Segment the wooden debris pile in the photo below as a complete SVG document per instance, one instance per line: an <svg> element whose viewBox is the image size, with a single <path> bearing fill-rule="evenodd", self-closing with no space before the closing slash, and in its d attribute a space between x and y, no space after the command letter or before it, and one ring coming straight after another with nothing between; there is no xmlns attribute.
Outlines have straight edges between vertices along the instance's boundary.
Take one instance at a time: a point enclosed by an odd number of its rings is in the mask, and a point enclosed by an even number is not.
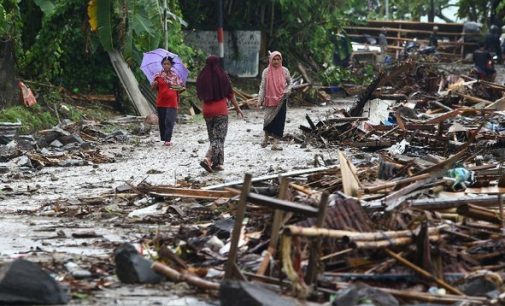
<svg viewBox="0 0 505 306"><path fill-rule="evenodd" d="M388 148L401 145L409 153L415 154L420 152L446 155L458 151L467 141L471 140L470 149L476 152L480 148L503 148L505 139L504 126L505 117L500 111L505 110L505 100L502 96L505 86L480 80L465 81L468 77L438 76L426 66L406 63L387 74L380 74L370 86L358 97L358 101L349 111L341 110L331 114L327 118L316 123L307 115L307 125L300 126L303 135L294 139L318 146L330 147L343 146L374 150Z"/></svg>
<svg viewBox="0 0 505 306"><path fill-rule="evenodd" d="M233 280L266 283L286 289L278 292L317 302L327 302L331 295L340 295L342 290L364 285L385 295L397 305L419 302L446 303L461 301L477 305L488 305L502 300L505 257L504 215L501 194L504 190L505 174L497 160L482 160L473 153L468 141L466 146L446 158L427 155L414 158L403 155L396 157L385 154L373 159L338 152L339 166L322 167L281 174L280 180L274 175L255 178L247 175L244 181L193 189L189 182L178 182L178 186L141 184L118 187L114 194L106 194L100 199L81 200L80 209L71 214L101 212L103 218L109 218L114 203L122 205L113 211L127 222L170 221L170 227L154 236L144 237L142 245L155 254L153 269L175 281L183 281L212 293ZM62 212L65 206L60 201Z"/></svg>

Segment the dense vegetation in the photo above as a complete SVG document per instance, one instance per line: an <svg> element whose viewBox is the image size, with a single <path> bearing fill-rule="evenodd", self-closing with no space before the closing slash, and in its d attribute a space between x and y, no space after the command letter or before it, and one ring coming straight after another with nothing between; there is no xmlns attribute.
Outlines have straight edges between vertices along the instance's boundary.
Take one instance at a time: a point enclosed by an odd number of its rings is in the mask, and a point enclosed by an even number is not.
<svg viewBox="0 0 505 306"><path fill-rule="evenodd" d="M31 80L38 93L46 96L43 102L52 103L53 95L46 93L55 87L82 93L111 93L119 87L117 79L108 57L106 50L118 49L137 74L139 81L145 82L143 75L137 69L144 51L164 46L163 25L163 0L89 0L1 0L0 5L0 43L8 41L13 42L17 75L20 79ZM265 33L265 45L268 50L279 49L285 53L287 63L301 59L319 74L320 79L353 77L347 71L327 70L333 50L331 37L349 23L371 18L380 19L385 17L384 1L374 0L365 1L357 0L223 0L225 29L256 29ZM203 53L184 45L182 19L188 23L187 29L215 29L217 21L217 0L200 1L188 0L167 0L169 13L167 39L170 50L181 55L194 75L202 65ZM460 17L485 23L491 19L501 27L505 3L495 0L460 0L456 1L442 0L414 0L410 1L390 0L389 17L393 19L408 19L417 20L426 14L450 20L440 12L451 5L457 5ZM6 104L0 101L0 108L4 108ZM37 84L50 84L51 86L37 86Z"/></svg>

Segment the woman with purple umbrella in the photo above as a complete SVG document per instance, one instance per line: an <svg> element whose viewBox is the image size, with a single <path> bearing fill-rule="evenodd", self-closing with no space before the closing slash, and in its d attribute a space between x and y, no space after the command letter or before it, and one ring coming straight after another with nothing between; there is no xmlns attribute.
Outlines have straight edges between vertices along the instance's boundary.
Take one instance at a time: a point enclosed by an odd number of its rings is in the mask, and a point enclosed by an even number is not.
<svg viewBox="0 0 505 306"><path fill-rule="evenodd" d="M224 170L224 144L228 128L228 107L227 100L231 101L239 117L243 118L243 114L237 102L229 79L219 62L219 57L210 55L206 61L206 65L199 74L196 81L197 96L203 103L203 113L207 128L210 145L205 158L199 164L208 172L220 171Z"/></svg>
<svg viewBox="0 0 505 306"><path fill-rule="evenodd" d="M151 87L157 90L156 104L159 121L159 128L161 141L163 141L165 146L172 146L173 144L171 140L176 118L179 101L179 93L185 90L182 80L180 78L172 69L174 62L172 57L167 56L162 59L161 62L163 69L159 73L155 75L153 82L151 83Z"/></svg>

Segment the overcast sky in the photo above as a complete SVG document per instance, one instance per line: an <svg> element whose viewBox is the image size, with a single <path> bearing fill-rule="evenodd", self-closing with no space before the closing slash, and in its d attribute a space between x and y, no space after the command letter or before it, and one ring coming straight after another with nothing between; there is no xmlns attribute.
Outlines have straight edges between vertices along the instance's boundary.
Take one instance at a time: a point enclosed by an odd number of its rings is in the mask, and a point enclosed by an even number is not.
<svg viewBox="0 0 505 306"><path fill-rule="evenodd" d="M456 16L457 10L458 9L455 5L454 7L451 7L443 11L443 13L446 17L450 18L454 22L463 22L463 20L457 18ZM437 17L435 17L435 22L445 22L445 21ZM426 16L425 16L421 18L421 21L426 22L428 21L428 17ZM455 0L453 0L449 2L456 5L457 1Z"/></svg>

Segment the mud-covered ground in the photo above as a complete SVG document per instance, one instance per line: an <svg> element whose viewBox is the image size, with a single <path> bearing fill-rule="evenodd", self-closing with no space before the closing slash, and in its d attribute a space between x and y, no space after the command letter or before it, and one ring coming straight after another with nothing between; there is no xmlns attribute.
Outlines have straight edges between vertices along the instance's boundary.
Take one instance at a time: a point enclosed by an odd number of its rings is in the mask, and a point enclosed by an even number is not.
<svg viewBox="0 0 505 306"><path fill-rule="evenodd" d="M185 284L173 284L169 282L157 286L127 285L119 283L113 272L113 251L121 242L129 242L139 247L139 242L145 237L177 230L169 218L170 214L163 214L154 220L147 221L127 217L121 210L125 207L117 200L104 194L113 194L116 188L127 183L134 186L143 181L156 185L172 185L183 182L190 182L195 186L202 187L241 180L245 173L251 173L253 177L315 167L315 155L322 155L325 160L336 160L336 150L317 149L309 145L305 148L293 141L283 142L283 152L260 147L262 136L262 112L257 110L245 110L246 117L243 121L231 113L226 144L225 171L210 174L198 165L208 149L207 133L204 120L198 117L193 123L176 124L173 147L165 147L158 139L158 132L154 128L148 136L133 136L128 143L97 144L103 153L115 157L114 163L74 167L46 167L39 170L22 170L15 173L2 174L0 181L0 257L2 261L10 261L21 256L43 264L60 281L67 284L65 263L72 262L92 273L95 277L72 282L73 298L71 304L116 305L204 305L217 302L215 298L197 294ZM308 114L316 123L335 109L348 108L355 98L333 100L324 106L294 107L288 109L286 135L300 134L299 125L307 125L304 115ZM82 207L83 213L74 212L71 217L62 217L61 212L69 205L80 207L83 200L98 197L97 204L90 202ZM504 66L498 66L497 82L501 84L505 78ZM138 203L133 209L147 207L150 203ZM91 213L94 205L101 205L101 209Z"/></svg>
<svg viewBox="0 0 505 306"><path fill-rule="evenodd" d="M254 176L281 173L293 170L313 168L316 154L322 154L325 159L335 159L337 153L311 147L303 148L293 141L283 142L283 152L260 147L262 136L262 110L245 110L245 119L241 120L231 113L225 149L225 171L210 174L198 165L208 149L207 133L204 120L200 118L191 123L176 124L173 140L174 147L165 147L158 139L158 131L154 128L148 136L135 136L127 143L99 144L102 153L116 157L114 163L75 167L48 167L33 171L22 171L2 177L0 188L3 198L0 203L0 253L3 261L24 257L61 271L57 266L71 261L93 272L100 263L111 267L113 250L121 241L137 244L141 239L158 231L170 231L170 219L160 223L136 221L113 211L121 208L111 202L108 209L109 214L75 214L71 218L58 216L58 202L62 208L77 200L113 193L116 187L129 183L135 185L143 181L156 185L173 185L177 182L185 181L195 183L200 187L241 180L246 172ZM79 290L87 294L74 294L72 304L149 305L155 304L170 305L198 305L197 298L184 297L190 289L182 285L166 284L152 288L140 285L124 285L119 283L113 271L105 271L102 280L108 282L107 286L98 284L94 281L80 280L80 286L90 286L89 290ZM306 113L316 122L335 109L347 107L353 99L337 99L323 106L297 107L288 109L286 134L300 134L299 124L307 125L305 118ZM202 305L209 302L209 297L200 297ZM83 232L90 232L93 237L81 238ZM56 273L55 277L61 281L64 275Z"/></svg>

